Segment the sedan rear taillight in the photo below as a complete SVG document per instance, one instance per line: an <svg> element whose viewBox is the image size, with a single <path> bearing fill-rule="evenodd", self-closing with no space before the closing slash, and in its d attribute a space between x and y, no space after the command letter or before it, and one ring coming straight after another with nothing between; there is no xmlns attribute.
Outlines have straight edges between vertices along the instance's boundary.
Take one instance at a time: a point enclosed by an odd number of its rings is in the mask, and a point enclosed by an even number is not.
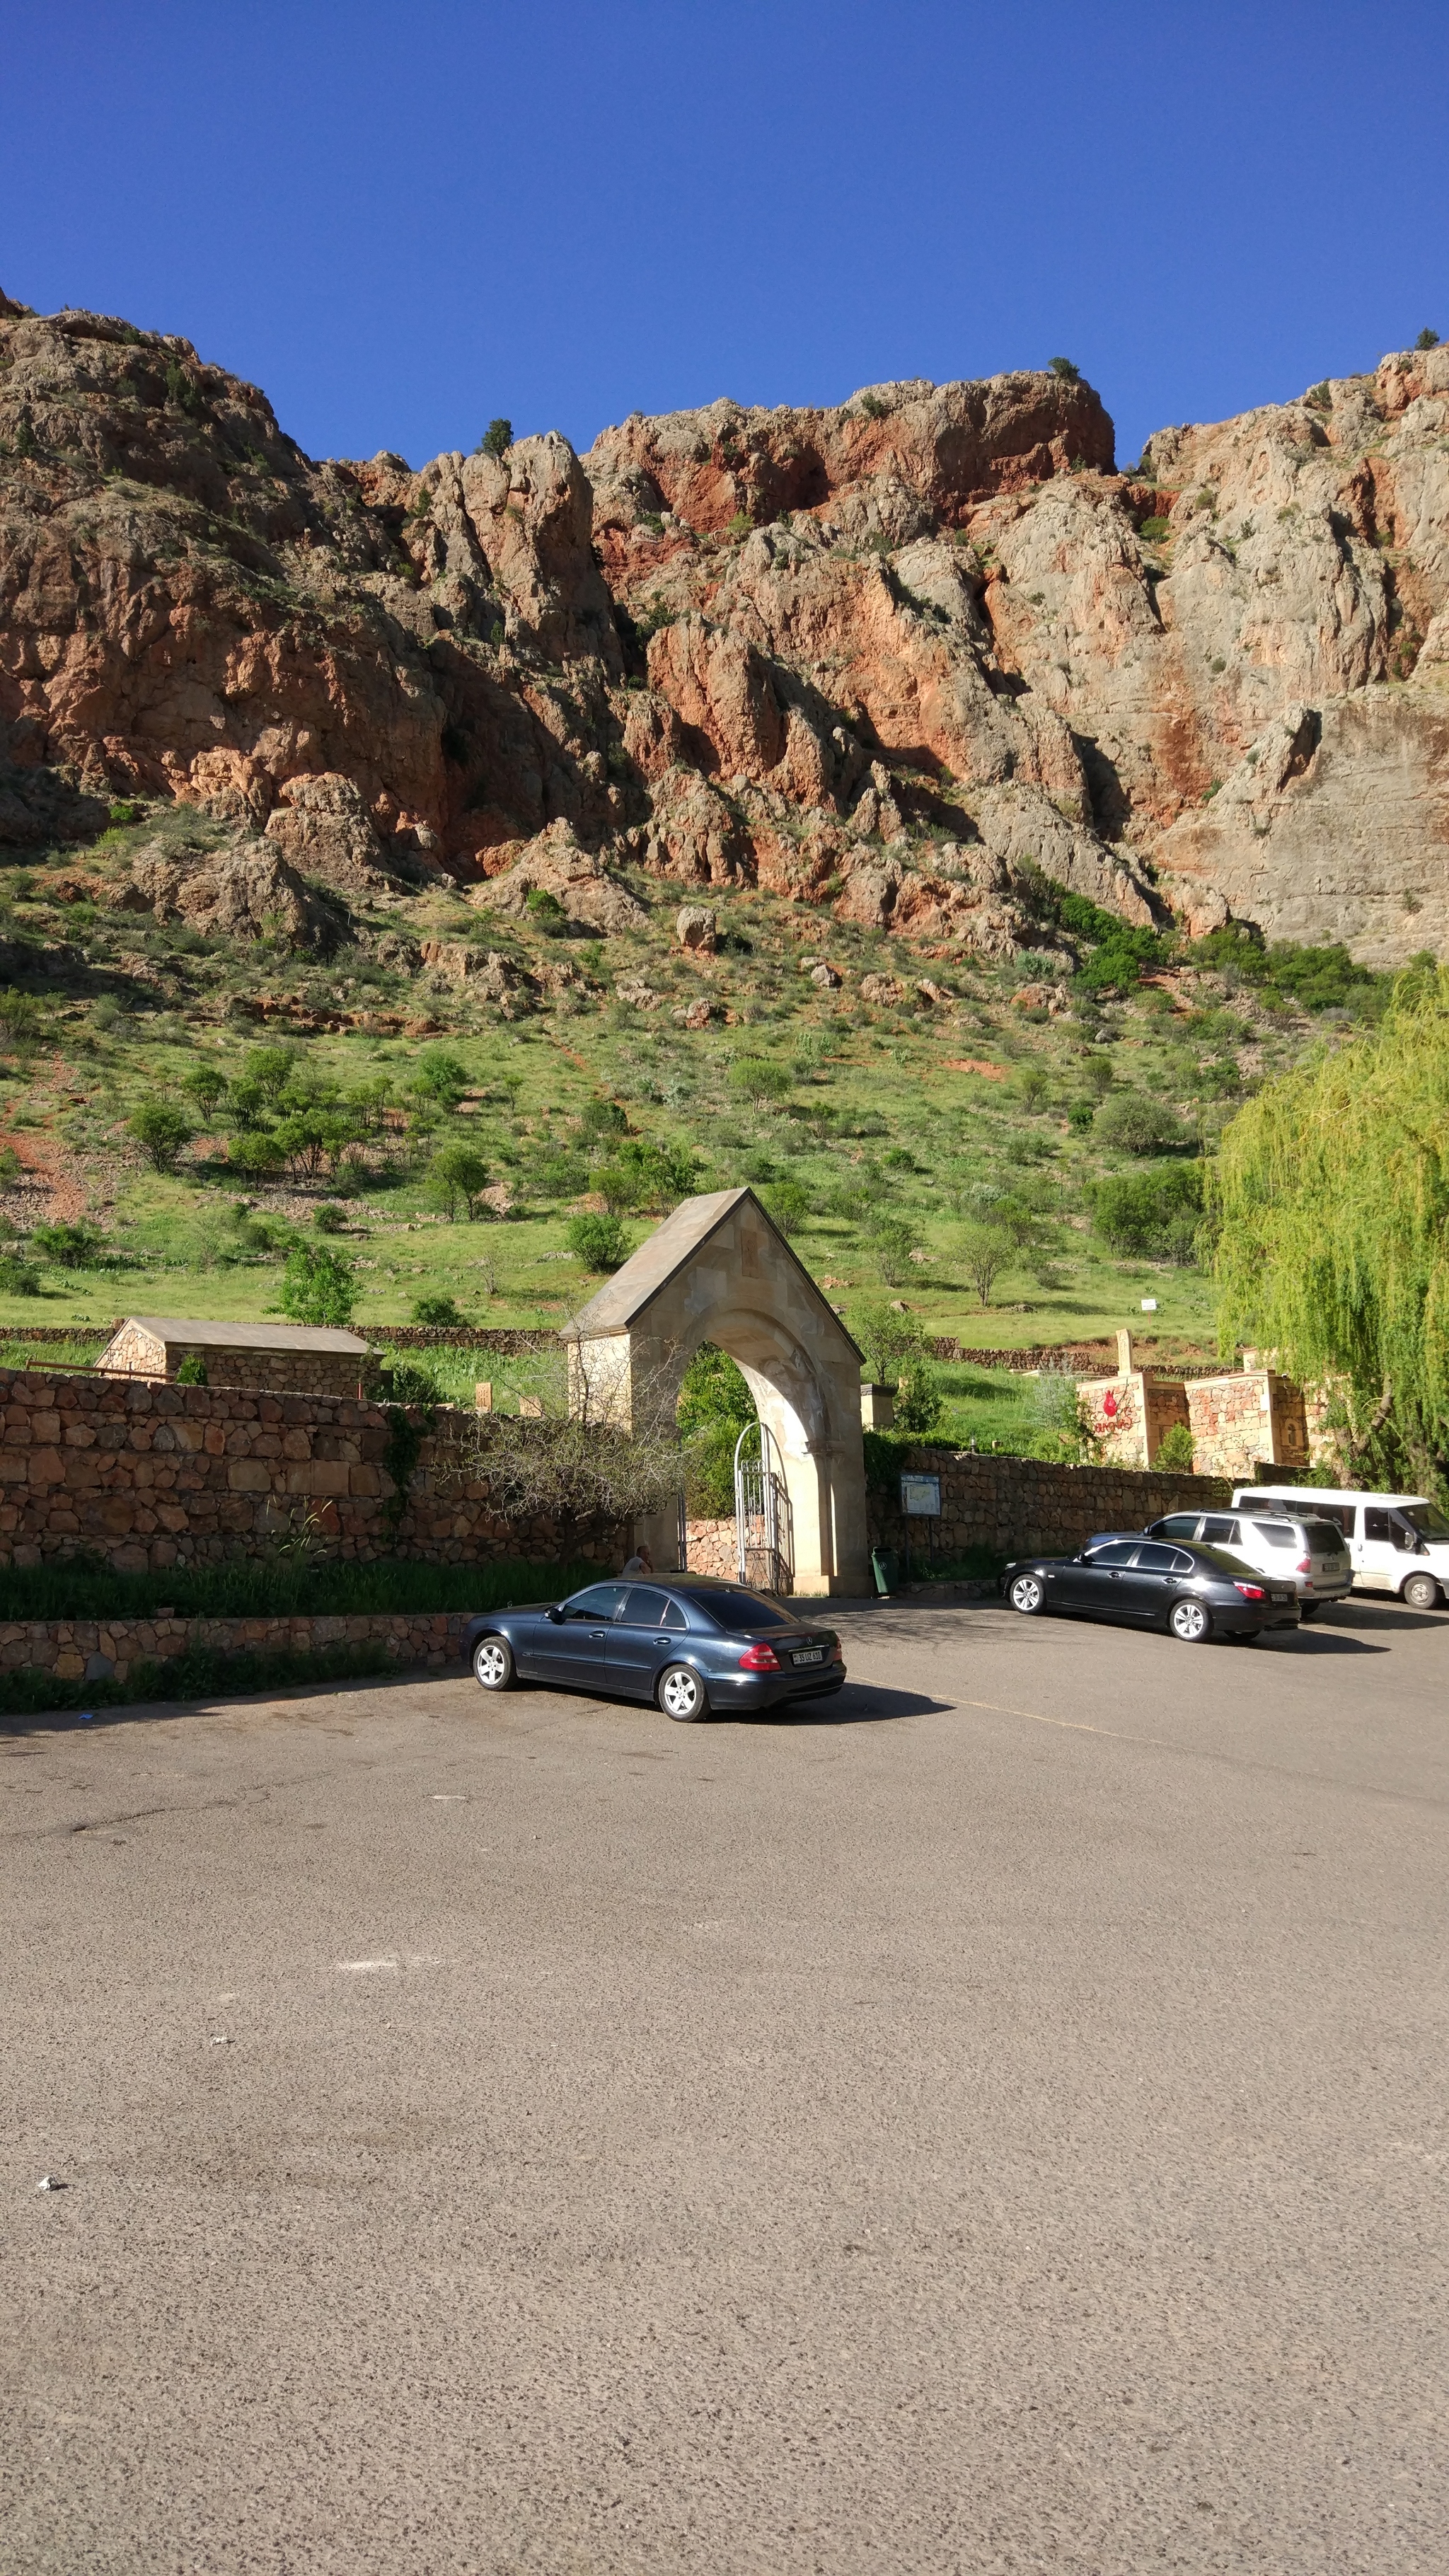
<svg viewBox="0 0 1449 2576"><path fill-rule="evenodd" d="M778 1671L781 1667L774 1648L767 1641L761 1640L749 1646L739 1659L740 1669L752 1672L763 1672Z"/></svg>
<svg viewBox="0 0 1449 2576"><path fill-rule="evenodd" d="M843 1644L837 1640L830 1648L829 1660L844 1662Z"/></svg>
<svg viewBox="0 0 1449 2576"><path fill-rule="evenodd" d="M1267 1597L1263 1588L1252 1583L1241 1581L1235 1581L1235 1587L1243 1597L1252 1600L1262 1600Z"/></svg>

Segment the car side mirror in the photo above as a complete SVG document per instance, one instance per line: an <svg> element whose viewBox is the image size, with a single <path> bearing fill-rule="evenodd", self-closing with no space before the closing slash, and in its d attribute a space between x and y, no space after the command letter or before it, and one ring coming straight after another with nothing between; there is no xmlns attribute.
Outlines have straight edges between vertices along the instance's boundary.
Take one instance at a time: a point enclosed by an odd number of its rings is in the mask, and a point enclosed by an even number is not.
<svg viewBox="0 0 1449 2576"><path fill-rule="evenodd" d="M545 1615L551 1624L563 1624L564 1614L562 1607L556 1604L549 1606Z"/></svg>

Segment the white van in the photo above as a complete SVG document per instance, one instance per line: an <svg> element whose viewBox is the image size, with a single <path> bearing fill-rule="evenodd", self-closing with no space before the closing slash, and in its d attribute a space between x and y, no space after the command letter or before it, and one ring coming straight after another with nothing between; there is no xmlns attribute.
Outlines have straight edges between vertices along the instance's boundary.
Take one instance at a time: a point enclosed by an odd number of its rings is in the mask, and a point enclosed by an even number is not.
<svg viewBox="0 0 1449 2576"><path fill-rule="evenodd" d="M1303 1513L1335 1522L1343 1531L1350 1551L1355 1589L1395 1594L1417 1610L1431 1610L1449 1595L1449 1520L1425 1497L1306 1487L1256 1485L1235 1487L1232 1504Z"/></svg>

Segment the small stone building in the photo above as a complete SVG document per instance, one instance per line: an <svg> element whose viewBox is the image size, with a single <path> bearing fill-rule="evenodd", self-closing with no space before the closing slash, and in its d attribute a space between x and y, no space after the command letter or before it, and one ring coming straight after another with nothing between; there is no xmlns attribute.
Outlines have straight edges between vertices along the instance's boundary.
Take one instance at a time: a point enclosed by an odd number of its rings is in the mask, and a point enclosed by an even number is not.
<svg viewBox="0 0 1449 2576"><path fill-rule="evenodd" d="M205 1370L205 1384L217 1388L357 1398L361 1394L368 1353L368 1343L351 1332L335 1328L138 1315L124 1320L95 1365L102 1374L174 1381L183 1361L194 1357Z"/></svg>
<svg viewBox="0 0 1449 2576"><path fill-rule="evenodd" d="M1194 1441L1195 1471L1240 1480L1251 1480L1259 1463L1298 1471L1310 1464L1310 1428L1304 1394L1291 1380L1260 1364L1258 1352L1245 1351L1240 1371L1187 1382L1186 1399Z"/></svg>
<svg viewBox="0 0 1449 2576"><path fill-rule="evenodd" d="M1082 1420L1098 1442L1103 1460L1138 1470L1152 1468L1165 1435L1178 1423L1190 1428L1188 1400L1181 1380L1158 1377L1133 1367L1132 1337L1125 1329L1117 1334L1119 1366L1115 1379L1080 1381L1077 1393Z"/></svg>

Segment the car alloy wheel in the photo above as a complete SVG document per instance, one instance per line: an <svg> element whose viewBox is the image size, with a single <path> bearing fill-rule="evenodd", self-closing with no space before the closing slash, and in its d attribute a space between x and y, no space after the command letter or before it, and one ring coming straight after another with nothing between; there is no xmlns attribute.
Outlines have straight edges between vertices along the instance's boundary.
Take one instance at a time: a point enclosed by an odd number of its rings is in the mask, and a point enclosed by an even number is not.
<svg viewBox="0 0 1449 2576"><path fill-rule="evenodd" d="M1038 1577L1029 1574L1017 1577L1010 1586L1009 1599L1012 1607L1022 1615L1036 1615L1043 1611L1045 1599L1044 1585Z"/></svg>
<svg viewBox="0 0 1449 2576"><path fill-rule="evenodd" d="M1169 1622L1172 1634L1182 1642L1200 1642L1207 1637L1210 1627L1209 1613L1200 1602L1190 1599L1177 1601L1171 1612Z"/></svg>
<svg viewBox="0 0 1449 2576"><path fill-rule="evenodd" d="M1437 1606L1440 1597L1439 1586L1432 1576L1417 1572L1409 1578L1403 1587L1403 1597L1407 1604L1417 1610L1424 1611L1432 1610Z"/></svg>
<svg viewBox="0 0 1449 2576"><path fill-rule="evenodd" d="M682 1722L692 1722L703 1718L707 1710L706 1696L698 1675L689 1667L676 1665L667 1669L659 1681L657 1695L660 1706L671 1719Z"/></svg>
<svg viewBox="0 0 1449 2576"><path fill-rule="evenodd" d="M512 1651L506 1640L498 1636L486 1636L478 1642L473 1659L473 1668L476 1679L486 1691L502 1691L510 1687L514 1679L514 1661Z"/></svg>

